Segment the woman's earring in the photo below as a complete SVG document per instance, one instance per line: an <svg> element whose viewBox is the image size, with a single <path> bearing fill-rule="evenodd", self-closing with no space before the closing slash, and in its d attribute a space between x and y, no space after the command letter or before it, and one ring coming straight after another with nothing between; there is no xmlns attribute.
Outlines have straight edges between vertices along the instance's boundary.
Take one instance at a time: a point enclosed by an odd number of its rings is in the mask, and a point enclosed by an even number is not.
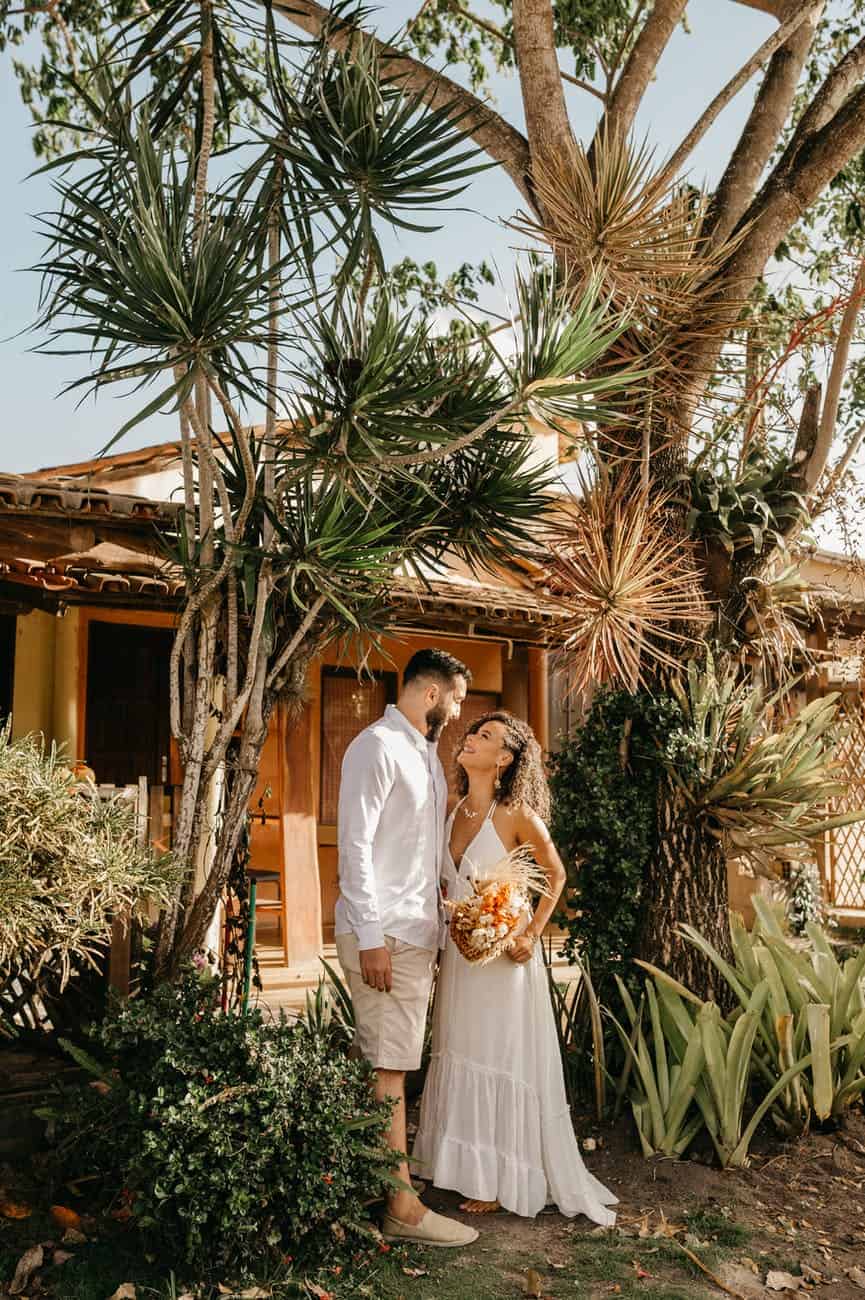
<svg viewBox="0 0 865 1300"><path fill-rule="evenodd" d="M494 784L494 789L496 793L500 792L502 787L500 778L499 773L500 769L497 765L496 772L496 776Z"/></svg>

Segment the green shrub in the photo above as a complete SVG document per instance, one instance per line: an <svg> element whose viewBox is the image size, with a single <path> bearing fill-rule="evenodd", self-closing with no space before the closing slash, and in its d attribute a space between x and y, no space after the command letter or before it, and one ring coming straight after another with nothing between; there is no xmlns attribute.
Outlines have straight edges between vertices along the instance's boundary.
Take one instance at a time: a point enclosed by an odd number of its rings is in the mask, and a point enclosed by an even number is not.
<svg viewBox="0 0 865 1300"><path fill-rule="evenodd" d="M21 998L29 995L38 997L42 1006L52 1006L71 978L95 966L108 947L113 916L149 898L158 905L169 900L177 878L177 867L169 855L156 856L138 843L133 806L123 798L100 799L94 787L77 782L57 747L46 748L40 737L30 735L12 742L8 727L0 727L0 1004L0 1032L16 1033L24 1022L20 1013Z"/></svg>
<svg viewBox="0 0 865 1300"><path fill-rule="evenodd" d="M616 973L633 985L631 960L636 942L644 868L655 847L657 792L662 770L660 756L668 734L682 723L680 708L668 697L612 690L599 694L576 736L551 756L552 834L568 870L570 892L566 901L572 911L560 917L568 932L565 954L582 953L589 961L595 986L605 997L613 993L611 976Z"/></svg>
<svg viewBox="0 0 865 1300"><path fill-rule="evenodd" d="M355 1252L371 1235L362 1207L387 1184L389 1155L382 1143L390 1108L374 1101L369 1068L331 1051L321 1038L285 1022L266 1022L259 1012L224 1016L215 1008L217 981L192 972L176 986L167 985L112 1012L93 1032L88 1056L70 1047L75 1058L103 1080L73 1092L57 1117L60 1168L102 1175L108 1188L125 1195L148 1248L173 1266L186 1265L200 1276L234 1276L289 1257L303 1268Z"/></svg>

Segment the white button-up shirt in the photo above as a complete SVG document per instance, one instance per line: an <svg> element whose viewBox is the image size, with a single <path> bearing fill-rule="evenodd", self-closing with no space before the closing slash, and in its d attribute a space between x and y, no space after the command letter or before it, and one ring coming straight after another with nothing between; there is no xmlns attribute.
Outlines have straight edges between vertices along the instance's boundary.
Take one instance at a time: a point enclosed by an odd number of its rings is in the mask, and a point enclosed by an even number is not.
<svg viewBox="0 0 865 1300"><path fill-rule="evenodd" d="M385 935L433 951L439 946L441 914L439 875L447 796L445 775L434 743L428 742L397 707L389 704L383 717L360 733L348 746L342 764L338 809L339 896L335 912L335 934L353 933L361 950L384 946Z"/></svg>

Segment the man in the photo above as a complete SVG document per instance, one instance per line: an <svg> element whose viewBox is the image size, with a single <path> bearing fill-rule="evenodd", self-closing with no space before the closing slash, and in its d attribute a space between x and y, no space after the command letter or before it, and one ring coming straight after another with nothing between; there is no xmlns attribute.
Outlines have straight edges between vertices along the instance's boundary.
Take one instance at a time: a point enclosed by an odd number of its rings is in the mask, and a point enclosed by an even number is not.
<svg viewBox="0 0 865 1300"><path fill-rule="evenodd" d="M399 700L351 742L343 760L338 812L339 894L335 916L337 952L353 996L358 1046L376 1073L376 1096L394 1101L388 1144L400 1155L395 1171L406 1187L390 1194L383 1226L387 1238L447 1247L465 1246L477 1238L477 1231L426 1208L411 1189L406 1153L405 1073L420 1066L434 964L442 935L443 912L439 876L448 787L435 745L448 721L458 718L471 676L465 665L443 650L432 648L418 651L405 667Z"/></svg>

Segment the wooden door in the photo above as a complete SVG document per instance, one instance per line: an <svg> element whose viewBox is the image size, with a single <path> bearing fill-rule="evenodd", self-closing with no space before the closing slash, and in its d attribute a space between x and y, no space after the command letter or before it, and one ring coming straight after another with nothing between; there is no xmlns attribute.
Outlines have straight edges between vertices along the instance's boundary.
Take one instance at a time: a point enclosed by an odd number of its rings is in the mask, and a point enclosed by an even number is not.
<svg viewBox="0 0 865 1300"><path fill-rule="evenodd" d="M143 775L151 786L163 787L168 781L169 731L169 661L173 635L170 629L94 621L89 624L87 671L85 750L83 757L94 770L97 782L122 786L136 783Z"/></svg>

